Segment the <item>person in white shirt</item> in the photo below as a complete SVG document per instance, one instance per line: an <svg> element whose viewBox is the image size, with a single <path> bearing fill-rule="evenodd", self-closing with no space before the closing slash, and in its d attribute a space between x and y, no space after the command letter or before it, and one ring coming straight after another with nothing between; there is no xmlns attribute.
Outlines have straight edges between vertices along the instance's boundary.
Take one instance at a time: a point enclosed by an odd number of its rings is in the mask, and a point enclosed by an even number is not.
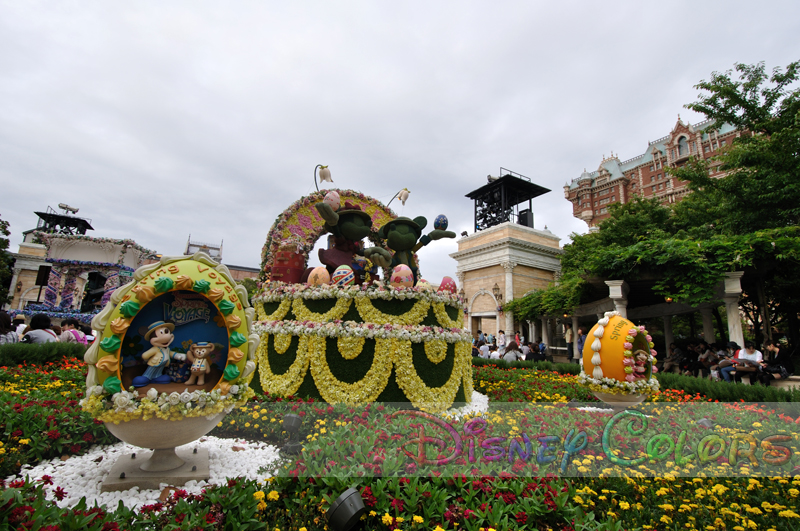
<svg viewBox="0 0 800 531"><path fill-rule="evenodd" d="M506 338L503 330L499 330L497 337L497 344L499 355L502 356L505 350L506 346Z"/></svg>
<svg viewBox="0 0 800 531"><path fill-rule="evenodd" d="M480 350L480 354L479 356L484 359L489 359L490 351L489 346L485 343L483 341L479 341L478 346L479 352Z"/></svg>
<svg viewBox="0 0 800 531"><path fill-rule="evenodd" d="M515 341L511 341L507 346L503 355L503 359L508 362L517 361L524 358Z"/></svg>

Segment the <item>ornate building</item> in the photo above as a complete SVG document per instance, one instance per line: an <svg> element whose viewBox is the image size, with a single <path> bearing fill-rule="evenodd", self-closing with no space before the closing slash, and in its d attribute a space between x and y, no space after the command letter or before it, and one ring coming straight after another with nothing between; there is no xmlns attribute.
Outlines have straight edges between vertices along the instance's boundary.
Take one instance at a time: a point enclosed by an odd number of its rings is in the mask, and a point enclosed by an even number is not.
<svg viewBox="0 0 800 531"><path fill-rule="evenodd" d="M649 142L645 153L621 162L612 152L609 158L604 156L597 170L590 172L585 170L580 176L564 186L565 198L573 203L573 216L584 221L591 227L607 218L610 204L626 203L636 196L647 198L657 198L664 204L677 202L689 192L685 182L668 175L665 169L683 166L691 157L711 159L743 133L732 126L726 125L719 130L711 130L712 121L706 121L693 125L685 123L679 118L673 130L665 137ZM719 162L713 161L710 170L712 176L720 177L724 174L719 171Z"/></svg>

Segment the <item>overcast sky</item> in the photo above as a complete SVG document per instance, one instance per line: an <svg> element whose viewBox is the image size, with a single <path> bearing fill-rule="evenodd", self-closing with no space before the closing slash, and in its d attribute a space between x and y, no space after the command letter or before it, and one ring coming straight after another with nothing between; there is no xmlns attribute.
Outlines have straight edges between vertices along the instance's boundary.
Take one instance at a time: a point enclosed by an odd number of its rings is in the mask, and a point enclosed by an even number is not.
<svg viewBox="0 0 800 531"><path fill-rule="evenodd" d="M187 238L214 243L224 240L224 263L256 267L270 225L293 201L313 191L314 165L329 164L336 187L355 189L386 202L403 186L412 191L405 207L394 201L397 213L408 217L448 215L452 231L472 230L473 205L464 195L486 183L487 174L497 175L502 165L553 191L534 200L535 228L548 228L568 244L571 232L587 232L563 196L563 185L613 152L623 160L642 154L649 141L669 134L679 115L694 124L702 119L681 106L696 100L696 83L737 63L765 61L769 69L798 59L799 2L471 2L452 2L36 2L0 2L0 216L11 223L11 250L16 252L22 231L36 227L35 211L67 202L93 221L93 236L134 238L141 245L167 255L182 254ZM433 284L455 273L455 241L433 242L419 253L422 273Z"/></svg>

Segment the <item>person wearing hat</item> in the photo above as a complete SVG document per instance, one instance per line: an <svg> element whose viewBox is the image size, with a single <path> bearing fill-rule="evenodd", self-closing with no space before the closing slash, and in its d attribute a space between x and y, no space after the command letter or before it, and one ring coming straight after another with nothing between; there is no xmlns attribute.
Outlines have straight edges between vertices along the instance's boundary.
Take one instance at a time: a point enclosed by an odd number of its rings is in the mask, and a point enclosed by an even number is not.
<svg viewBox="0 0 800 531"><path fill-rule="evenodd" d="M12 323L16 328L16 332L19 337L22 337L27 326L26 321L24 315L16 315L13 319Z"/></svg>
<svg viewBox="0 0 800 531"><path fill-rule="evenodd" d="M166 384L172 381L170 376L163 373L173 357L178 360L186 360L186 354L174 353L168 348L174 339L173 331L176 325L162 321L156 321L149 326L144 338L153 346L142 354L142 359L147 362L148 367L143 375L133 378L133 387L142 387L152 383L159 384Z"/></svg>
<svg viewBox="0 0 800 531"><path fill-rule="evenodd" d="M412 219L405 217L399 217L390 221L381 227L378 232L379 237L386 240L386 244L394 253L389 264L385 261L376 261L385 269L393 268L402 264L409 266L414 276L415 284L418 280L418 268L415 258L414 253L434 240L445 238L456 238L456 233L436 228L427 235L422 235L422 231L427 224L427 218L420 216Z"/></svg>
<svg viewBox="0 0 800 531"><path fill-rule="evenodd" d="M320 249L318 253L320 261L332 273L340 266L345 265L352 266L356 255L369 257L373 252L381 253L390 258L388 251L377 248L370 249L365 253L362 242L363 239L371 234L372 220L369 214L361 209L360 205L346 202L341 210L336 211L328 203L321 202L314 205L325 222L324 229L333 236L329 249ZM361 283L359 278L356 283Z"/></svg>

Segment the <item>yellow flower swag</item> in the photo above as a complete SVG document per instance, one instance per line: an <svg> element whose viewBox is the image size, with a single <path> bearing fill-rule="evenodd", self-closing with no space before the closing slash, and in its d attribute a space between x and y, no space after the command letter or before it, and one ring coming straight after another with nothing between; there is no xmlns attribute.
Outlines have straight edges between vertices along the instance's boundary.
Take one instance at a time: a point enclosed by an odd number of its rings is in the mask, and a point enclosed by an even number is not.
<svg viewBox="0 0 800 531"><path fill-rule="evenodd" d="M355 359L362 351L365 344L365 338L356 336L339 336L337 339L337 344L340 355L347 360Z"/></svg>
<svg viewBox="0 0 800 531"><path fill-rule="evenodd" d="M258 320L263 321L274 321L283 320L292 306L292 301L290 298L286 298L281 301L279 306L276 311L271 314L267 315L264 309L263 303L256 303L255 306Z"/></svg>
<svg viewBox="0 0 800 531"><path fill-rule="evenodd" d="M265 334L261 341L256 354L258 360L261 388L271 394L286 396L295 394L304 380L308 367L308 358L309 352L308 343L310 339L308 336L301 336L298 343L296 358L285 374L277 375L272 372L268 359L268 349L269 335Z"/></svg>
<svg viewBox="0 0 800 531"><path fill-rule="evenodd" d="M293 336L289 334L274 334L274 348L278 354L284 354L288 349L290 345Z"/></svg>
<svg viewBox="0 0 800 531"><path fill-rule="evenodd" d="M342 298L338 298L336 303L333 308L324 313L316 313L311 311L306 307L303 299L299 298L294 300L292 307L296 319L300 321L308 321L324 323L333 320L340 320L346 313L350 307L351 303L351 299Z"/></svg>
<svg viewBox="0 0 800 531"><path fill-rule="evenodd" d="M374 356L372 365L363 378L357 382L351 383L342 382L335 377L327 363L326 350L326 338L317 336L301 336L297 347L296 358L286 373L278 376L272 372L268 358L269 335L265 334L257 352L261 385L269 393L285 396L295 394L302 383L309 368L321 397L329 403L359 403L375 401L387 386L394 366L398 385L414 406L440 412L450 407L462 381L467 401L472 397L471 358L471 348L469 342L455 342L455 358L452 372L447 382L442 387L428 387L418 375L413 363L412 342L408 340L388 339L376 339ZM365 338L337 338L337 346L341 355L346 359L355 359L363 349ZM439 363L445 359L448 344L441 339L425 343L425 354L432 363Z"/></svg>
<svg viewBox="0 0 800 531"><path fill-rule="evenodd" d="M437 364L445 359L447 352L447 343L443 340L431 340L424 343L424 347L427 358L433 363Z"/></svg>
<svg viewBox="0 0 800 531"><path fill-rule="evenodd" d="M366 297L357 297L355 301L358 312L364 322L382 325L388 324L409 326L407 325L418 325L426 316L430 308L430 302L423 299L418 300L411 309L411 310L401 315L393 315L382 312L374 307L370 299Z"/></svg>
<svg viewBox="0 0 800 531"><path fill-rule="evenodd" d="M311 360L311 372L320 395L328 403L353 403L374 402L387 385L392 371L392 340L376 339L374 359L372 365L366 374L360 381L353 383L347 383L340 381L333 375L327 362L326 351L326 339L321 337L313 337L309 343L309 352Z"/></svg>
<svg viewBox="0 0 800 531"><path fill-rule="evenodd" d="M446 311L444 303L438 302L434 302L432 305L435 317L441 326L445 328L463 328L463 315L461 311L459 311L459 317L455 320L450 319Z"/></svg>

